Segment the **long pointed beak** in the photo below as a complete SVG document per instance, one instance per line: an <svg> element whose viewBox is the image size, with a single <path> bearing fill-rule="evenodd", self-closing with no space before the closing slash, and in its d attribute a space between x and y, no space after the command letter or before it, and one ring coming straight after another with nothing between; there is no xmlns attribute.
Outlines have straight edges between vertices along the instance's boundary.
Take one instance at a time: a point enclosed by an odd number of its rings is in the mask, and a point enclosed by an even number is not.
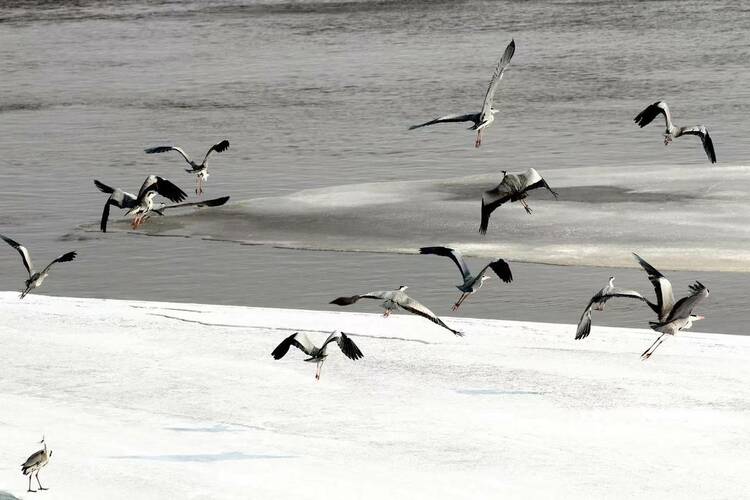
<svg viewBox="0 0 750 500"><path fill-rule="evenodd" d="M700 315L696 317L696 321L699 320L704 320L705 318L706 317Z"/></svg>

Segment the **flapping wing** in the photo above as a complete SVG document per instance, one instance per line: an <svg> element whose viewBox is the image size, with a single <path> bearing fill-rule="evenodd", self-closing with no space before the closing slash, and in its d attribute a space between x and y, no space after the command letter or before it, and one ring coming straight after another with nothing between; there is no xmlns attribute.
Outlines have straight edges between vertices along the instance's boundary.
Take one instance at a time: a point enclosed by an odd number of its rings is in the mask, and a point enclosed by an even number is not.
<svg viewBox="0 0 750 500"><path fill-rule="evenodd" d="M322 349L331 342L335 341L341 350L349 359L356 360L362 358L363 354L352 340L343 332L332 332L324 343Z"/></svg>
<svg viewBox="0 0 750 500"><path fill-rule="evenodd" d="M192 161L188 155L182 148L175 146L160 146L156 147L150 148L143 150L148 154L162 153L172 151L177 151L185 160L188 164L193 165Z"/></svg>
<svg viewBox="0 0 750 500"><path fill-rule="evenodd" d="M502 259L497 260L489 263L482 271L480 275L484 274L487 268L491 268L494 272L503 282L508 283L512 282L513 280L512 272L508 263Z"/></svg>
<svg viewBox="0 0 750 500"><path fill-rule="evenodd" d="M11 239L1 234L0 236L3 240L18 251L22 258L23 263L30 277L33 273L33 267L31 259L28 251L25 247Z"/></svg>
<svg viewBox="0 0 750 500"><path fill-rule="evenodd" d="M674 307L675 303L672 286L668 279L657 270L638 255L633 253L634 256L643 269L647 272L649 280L654 287L657 300L656 307L651 306L658 316L660 321L664 321L666 317Z"/></svg>
<svg viewBox="0 0 750 500"><path fill-rule="evenodd" d="M440 123L457 122L465 122L470 121L475 123L479 123L480 113L471 113L469 114L456 114L443 116L427 122L421 124L410 126L408 130L411 130Z"/></svg>
<svg viewBox="0 0 750 500"><path fill-rule="evenodd" d="M521 191L528 191L542 187L546 189L557 199L559 194L553 190L547 183L545 179L533 168L529 168L525 173L519 175L520 181L522 186Z"/></svg>
<svg viewBox="0 0 750 500"><path fill-rule="evenodd" d="M665 125L669 128L672 124L670 112L666 102L661 101L657 101L646 108L642 111L634 118L634 122L640 126L641 128L644 127L653 121L655 117L662 113L665 119Z"/></svg>
<svg viewBox="0 0 750 500"><path fill-rule="evenodd" d="M699 126L688 128L683 130L683 134L696 135L700 137L702 142L703 147L711 163L716 163L716 157L712 140L705 126Z"/></svg>
<svg viewBox="0 0 750 500"><path fill-rule="evenodd" d="M668 323L679 318L686 318L690 316L694 307L709 295L709 290L700 282L696 281L694 285L690 285L691 294L690 295L679 300L675 305L668 317L663 323Z"/></svg>
<svg viewBox="0 0 750 500"><path fill-rule="evenodd" d="M137 198L133 195L118 188L113 188L104 184L97 180L94 180L95 185L100 191L111 195L108 202L113 204L119 208L131 208L135 206Z"/></svg>
<svg viewBox="0 0 750 500"><path fill-rule="evenodd" d="M105 203L100 223L100 229L103 233L107 231L107 226L110 210L111 201L108 199Z"/></svg>
<svg viewBox="0 0 750 500"><path fill-rule="evenodd" d="M389 292L383 291L376 292L372 292L365 294L361 295L347 296L336 298L329 303L341 306L351 305L355 303L359 300L363 298L374 299L385 299L385 295Z"/></svg>
<svg viewBox="0 0 750 500"><path fill-rule="evenodd" d="M230 199L230 195L218 198L209 200L195 202L183 203L165 206L158 210L159 212L168 209L177 208L181 208L193 206L201 208L202 207L214 207L223 205Z"/></svg>
<svg viewBox="0 0 750 500"><path fill-rule="evenodd" d="M463 336L462 332L453 329L449 327L436 315L428 308L417 301L409 297L405 298L407 299L398 303L398 306L411 313L421 316L442 327L450 331L457 336Z"/></svg>
<svg viewBox="0 0 750 500"><path fill-rule="evenodd" d="M42 272L42 274L48 271L54 264L62 262L68 262L73 260L77 257L77 252L73 251L64 254L58 257L51 262L46 266Z"/></svg>
<svg viewBox="0 0 750 500"><path fill-rule="evenodd" d="M482 234L486 234L490 216L498 207L510 200L512 193L504 179L497 187L491 190L485 191L482 197L481 216L479 232Z"/></svg>
<svg viewBox="0 0 750 500"><path fill-rule="evenodd" d="M218 143L213 145L207 152L203 160L204 165L206 161L211 152L215 151L219 153L223 152L228 149L230 144L228 140L223 140Z"/></svg>
<svg viewBox="0 0 750 500"><path fill-rule="evenodd" d="M470 271L464 259L459 251L445 247L424 247L420 249L420 254L429 254L443 256L450 258L458 267L464 279L471 276Z"/></svg>
<svg viewBox="0 0 750 500"><path fill-rule="evenodd" d="M313 353L315 347L309 339L306 334L297 332L284 339L271 353L274 359L278 360L285 356L291 346L295 346L309 356Z"/></svg>
<svg viewBox="0 0 750 500"><path fill-rule="evenodd" d="M497 64L489 83L488 88L483 103L480 119L480 123L485 121L487 116L491 114L491 110L498 84L502 78L504 71L514 54L515 50L515 43L512 39Z"/></svg>
<svg viewBox="0 0 750 500"><path fill-rule="evenodd" d="M180 202L187 198L187 194L174 184L168 180L156 175L149 175L144 182L139 192L137 199L137 204L140 204L143 200L148 192L155 191L162 196L174 202Z"/></svg>
<svg viewBox="0 0 750 500"><path fill-rule="evenodd" d="M610 288L608 291L602 290L592 297L581 317L578 324L576 333L575 340L579 340L585 338L590 334L591 326L591 317L593 305L597 303L604 303L613 298L628 298L640 300L650 305L653 305L637 291L615 288Z"/></svg>

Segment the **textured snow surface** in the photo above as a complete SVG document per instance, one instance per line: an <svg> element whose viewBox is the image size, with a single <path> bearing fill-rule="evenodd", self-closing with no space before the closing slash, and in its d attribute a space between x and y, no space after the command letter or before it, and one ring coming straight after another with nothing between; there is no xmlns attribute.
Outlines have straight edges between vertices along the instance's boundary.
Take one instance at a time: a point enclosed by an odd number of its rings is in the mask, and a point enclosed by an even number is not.
<svg viewBox="0 0 750 500"><path fill-rule="evenodd" d="M638 357L655 338L653 331L596 327L585 341L573 341L575 326L444 317L446 323L467 333L462 339L420 318L399 314L386 319L374 314L60 298L30 295L22 301L12 292L0 293L2 364L0 375L0 498L71 499L167 498L346 499L625 498L742 498L750 492L750 338L689 332L667 340L647 363ZM334 348L317 383L312 364L302 362L304 355L295 349L278 362L269 353L284 338L299 328L317 342L336 328L350 333L366 357L353 363ZM19 466L37 448L43 434L54 454L40 478L49 491L29 494Z"/></svg>

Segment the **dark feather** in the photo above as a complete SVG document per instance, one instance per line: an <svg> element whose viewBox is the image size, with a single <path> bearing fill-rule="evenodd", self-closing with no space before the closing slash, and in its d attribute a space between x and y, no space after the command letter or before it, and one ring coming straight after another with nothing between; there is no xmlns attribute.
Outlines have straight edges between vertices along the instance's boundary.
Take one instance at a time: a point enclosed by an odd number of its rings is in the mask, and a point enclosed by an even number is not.
<svg viewBox="0 0 750 500"><path fill-rule="evenodd" d="M634 118L634 122L641 127L645 126L652 122L657 115L663 114L663 110L658 106L661 101L657 101L646 108L642 111Z"/></svg>
<svg viewBox="0 0 750 500"><path fill-rule="evenodd" d="M110 204L111 204L109 200L107 200L104 207L102 215L100 224L100 228L102 232L106 232L107 230L107 224L110 212Z"/></svg>
<svg viewBox="0 0 750 500"><path fill-rule="evenodd" d="M274 359L278 360L284 357L287 353L291 345L295 342L295 338L298 332L294 333L285 339L273 350L271 354Z"/></svg>
<svg viewBox="0 0 750 500"><path fill-rule="evenodd" d="M408 304L399 304L399 306L408 311L419 316L423 317L440 326L450 331L454 334L458 336L463 336L465 335L461 332L453 329L447 326L440 318L436 316L432 316L418 309L410 307Z"/></svg>
<svg viewBox="0 0 750 500"><path fill-rule="evenodd" d="M114 192L114 188L108 186L97 180L93 180L95 185L101 192L105 193L110 194Z"/></svg>
<svg viewBox="0 0 750 500"><path fill-rule="evenodd" d="M499 260L489 263L489 266L502 281L506 283L512 282L513 278L511 270L508 263L502 259L497 259Z"/></svg>
<svg viewBox="0 0 750 500"><path fill-rule="evenodd" d="M362 297L358 295L347 297L340 297L333 300L329 303L341 306L351 305L355 303Z"/></svg>
<svg viewBox="0 0 750 500"><path fill-rule="evenodd" d="M339 346L342 352L349 358L353 360L359 359L363 357L362 353L353 341L345 334L342 332L340 332L341 337L339 342Z"/></svg>

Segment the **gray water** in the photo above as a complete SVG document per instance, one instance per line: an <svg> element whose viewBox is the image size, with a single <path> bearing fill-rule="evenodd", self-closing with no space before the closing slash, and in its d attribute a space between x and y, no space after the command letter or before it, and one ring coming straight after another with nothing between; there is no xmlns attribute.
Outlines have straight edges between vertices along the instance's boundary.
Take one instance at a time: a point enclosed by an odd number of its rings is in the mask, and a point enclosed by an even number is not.
<svg viewBox="0 0 750 500"><path fill-rule="evenodd" d="M729 272L750 270L750 213L745 194L750 185L747 139L750 8L742 2L428 2L424 1L342 2L28 2L0 2L0 167L2 171L0 231L26 244L39 264L73 247L81 253L77 262L60 265L38 293L323 309L333 296L410 284L413 295L444 315L455 298L456 271L448 260L399 254L423 245L454 244L477 256L509 257L517 279L511 286L493 282L464 304L464 316L575 323L589 296L615 274L619 284L651 292L641 270L583 266L633 266L630 251L636 251L670 275L679 294L696 278L713 292L699 312L709 317L697 330L744 333L746 274ZM177 155L143 155L142 148L164 143L179 143L196 157L221 138L229 138L231 149L213 157L205 197L232 195L227 208L150 221L140 235L115 222L107 235L95 232L105 198L93 188L93 178L134 191L150 172L169 177L189 192L194 183ZM532 217L513 205L495 212L487 238L477 235L479 195L499 181L499 170L522 170L536 167L562 195L557 203L543 193L531 195ZM500 113L478 150L462 124L407 131L408 126L446 113L478 110L492 67L511 37L518 47L496 97ZM630 121L639 110L659 98L669 101L677 124L709 126L720 164L711 167L695 138L681 138L665 149L659 125L641 130ZM595 318L596 325L643 326L650 313L636 314L639 305L625 303ZM8 246L0 259L1 289L19 289L24 273L17 255ZM524 264L518 261L565 264L577 267ZM348 251L295 251L277 247ZM373 310L370 303L352 309Z"/></svg>

